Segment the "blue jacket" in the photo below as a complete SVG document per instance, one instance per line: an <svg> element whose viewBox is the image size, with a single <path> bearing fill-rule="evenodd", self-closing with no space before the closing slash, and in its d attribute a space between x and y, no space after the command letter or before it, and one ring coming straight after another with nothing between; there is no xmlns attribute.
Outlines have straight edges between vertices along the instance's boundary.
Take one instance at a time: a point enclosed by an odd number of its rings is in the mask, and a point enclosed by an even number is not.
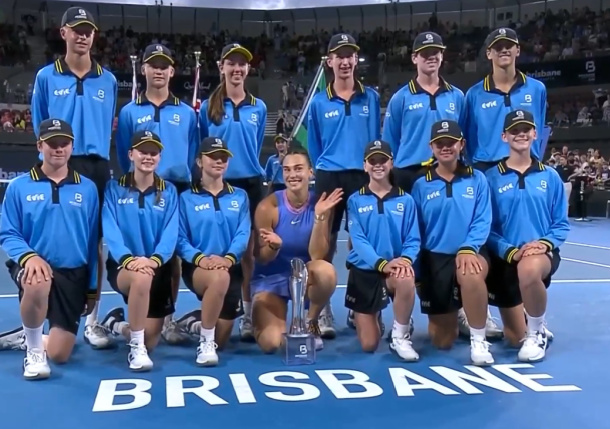
<svg viewBox="0 0 610 429"><path fill-rule="evenodd" d="M193 108L182 102L178 98L171 94L167 100L157 107L146 98L145 94L140 94L136 99L123 107L119 114L116 138L116 147L119 164L124 173L130 172L131 166L128 154L131 145L131 139L134 133L147 130L157 134L164 146L157 172L161 178L174 182L191 183L191 168L194 164L196 155L199 145L199 137L196 114Z"/></svg>
<svg viewBox="0 0 610 429"><path fill-rule="evenodd" d="M91 180L70 169L66 178L56 186L42 172L40 165L35 165L28 174L21 175L9 183L5 196L0 225L0 245L10 259L22 266L33 256L39 256L53 268L71 269L87 266L90 274L89 293L96 294L97 286L99 207L99 198L97 188Z"/></svg>
<svg viewBox="0 0 610 429"><path fill-rule="evenodd" d="M104 236L110 257L123 267L135 257L146 257L156 261L160 267L171 259L176 249L179 226L178 199L175 186L155 175L155 185L143 192L133 188L133 174L129 173L121 177L118 181L114 180L109 181L106 187L102 215L102 221Z"/></svg>
<svg viewBox="0 0 610 429"><path fill-rule="evenodd" d="M115 76L110 72L102 68L97 62L93 61L91 70L83 79L79 79L70 71L63 57L39 70L35 80L31 104L32 124L37 134L41 122L47 119L60 119L69 123L73 130L75 139L72 156L93 155L109 160L111 139L113 124L116 112L118 87Z"/></svg>
<svg viewBox="0 0 610 429"><path fill-rule="evenodd" d="M265 171L265 177L267 182L275 184L284 184L283 171L281 163L278 155L271 155L268 159L266 164Z"/></svg>

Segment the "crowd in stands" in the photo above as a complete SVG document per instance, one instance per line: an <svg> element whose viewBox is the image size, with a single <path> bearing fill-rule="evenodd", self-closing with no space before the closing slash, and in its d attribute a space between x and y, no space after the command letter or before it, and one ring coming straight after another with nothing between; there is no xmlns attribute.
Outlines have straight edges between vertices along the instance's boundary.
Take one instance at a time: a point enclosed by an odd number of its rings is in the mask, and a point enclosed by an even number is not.
<svg viewBox="0 0 610 429"><path fill-rule="evenodd" d="M30 59L30 48L27 41L28 35L28 28L20 25L16 26L8 24L0 23L0 66L22 66L28 63Z"/></svg>

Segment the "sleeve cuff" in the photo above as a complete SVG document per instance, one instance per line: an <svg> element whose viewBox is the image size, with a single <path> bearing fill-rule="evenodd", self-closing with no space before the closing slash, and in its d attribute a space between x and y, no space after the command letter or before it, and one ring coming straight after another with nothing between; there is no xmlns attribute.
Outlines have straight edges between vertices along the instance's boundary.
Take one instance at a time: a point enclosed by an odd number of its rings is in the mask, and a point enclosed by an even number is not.
<svg viewBox="0 0 610 429"><path fill-rule="evenodd" d="M413 263L413 262L410 257L405 256L401 256L401 260L402 259L412 265Z"/></svg>
<svg viewBox="0 0 610 429"><path fill-rule="evenodd" d="M163 259L160 255L156 254L153 254L150 258L150 259L158 264L158 267L161 267L163 264Z"/></svg>
<svg viewBox="0 0 610 429"><path fill-rule="evenodd" d="M545 239L541 239L538 241L546 246L547 246L548 251L552 251L554 249L554 245L549 241Z"/></svg>
<svg viewBox="0 0 610 429"><path fill-rule="evenodd" d="M203 253L199 252L193 257L192 261L193 265L198 266L199 262L206 256Z"/></svg>
<svg viewBox="0 0 610 429"><path fill-rule="evenodd" d="M18 260L18 263L21 268L24 268L26 262L33 257L37 256L38 255L34 252L27 252L21 256Z"/></svg>
<svg viewBox="0 0 610 429"><path fill-rule="evenodd" d="M97 290L89 290L87 293L87 299L97 299Z"/></svg>
<svg viewBox="0 0 610 429"><path fill-rule="evenodd" d="M235 255L231 253L229 253L223 257L225 257L227 259L233 264L231 265L235 265L237 261L237 259Z"/></svg>
<svg viewBox="0 0 610 429"><path fill-rule="evenodd" d="M119 268L125 268L129 263L135 259L132 255L125 255L119 259Z"/></svg>
<svg viewBox="0 0 610 429"><path fill-rule="evenodd" d="M513 263L513 259L514 255L518 252L519 249L516 247L510 247L506 252L504 256L504 259L509 263Z"/></svg>
<svg viewBox="0 0 610 429"><path fill-rule="evenodd" d="M457 253L458 255L463 254L473 255L477 255L478 252L472 247L470 246L462 246L458 251Z"/></svg>
<svg viewBox="0 0 610 429"><path fill-rule="evenodd" d="M381 258L377 260L374 267L376 268L374 269L380 272L383 272L383 268L388 264L388 261L382 258Z"/></svg>

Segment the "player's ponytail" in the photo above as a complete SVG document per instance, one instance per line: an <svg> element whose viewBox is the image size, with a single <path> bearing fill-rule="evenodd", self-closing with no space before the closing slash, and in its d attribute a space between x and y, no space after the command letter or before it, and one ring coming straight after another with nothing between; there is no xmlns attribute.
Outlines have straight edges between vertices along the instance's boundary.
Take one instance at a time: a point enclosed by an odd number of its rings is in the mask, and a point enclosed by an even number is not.
<svg viewBox="0 0 610 429"><path fill-rule="evenodd" d="M224 76L222 76L219 84L211 94L209 98L208 105L207 114L209 119L216 125L220 125L225 114L224 102L227 96L226 84L225 81Z"/></svg>

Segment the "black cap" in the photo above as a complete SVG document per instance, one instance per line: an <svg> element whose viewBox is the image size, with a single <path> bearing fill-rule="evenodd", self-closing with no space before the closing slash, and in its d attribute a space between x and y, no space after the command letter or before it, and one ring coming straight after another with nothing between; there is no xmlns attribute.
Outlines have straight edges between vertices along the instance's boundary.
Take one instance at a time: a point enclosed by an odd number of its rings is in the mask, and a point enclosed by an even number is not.
<svg viewBox="0 0 610 429"><path fill-rule="evenodd" d="M442 138L450 138L456 140L460 140L463 138L463 134L461 128L457 122L453 121L438 121L432 125L431 132L430 143Z"/></svg>
<svg viewBox="0 0 610 429"><path fill-rule="evenodd" d="M506 115L504 123L504 131L507 131L513 127L519 124L528 124L534 128L536 127L534 117L530 112L523 110L517 110L511 112Z"/></svg>
<svg viewBox="0 0 610 429"><path fill-rule="evenodd" d="M221 54L221 61L225 59L230 55L236 53L240 54L244 56L248 62L252 61L253 57L252 53L248 49L237 43L232 43L227 45L222 49Z"/></svg>
<svg viewBox="0 0 610 429"><path fill-rule="evenodd" d="M349 34L341 33L342 34L337 34L331 37L328 47L328 53L332 53L341 48L347 46L352 48L356 51L360 51L360 47L357 44L355 39Z"/></svg>
<svg viewBox="0 0 610 429"><path fill-rule="evenodd" d="M515 30L508 28L498 28L490 33L487 37L485 41L486 49L490 49L495 43L502 40L506 40L514 43L519 46L519 42L517 34Z"/></svg>
<svg viewBox="0 0 610 429"><path fill-rule="evenodd" d="M376 154L386 155L388 158L392 158L392 154L391 147L389 143L381 140L375 140L368 144L365 150L364 159L365 161L372 156Z"/></svg>
<svg viewBox="0 0 610 429"><path fill-rule="evenodd" d="M285 135L281 133L278 133L274 138L274 142L276 142L279 140L281 140L285 142L289 142L290 140L290 138Z"/></svg>
<svg viewBox="0 0 610 429"><path fill-rule="evenodd" d="M64 14L61 21L61 26L67 26L71 28L75 27L79 25L86 24L91 25L97 32L98 28L96 25L92 14L87 10L81 7L69 7Z"/></svg>
<svg viewBox="0 0 610 429"><path fill-rule="evenodd" d="M417 53L425 49L430 48L435 48L443 50L446 48L440 35L436 33L432 32L424 32L417 35L414 41L413 46L413 53Z"/></svg>
<svg viewBox="0 0 610 429"><path fill-rule="evenodd" d="M147 63L154 59L161 59L167 61L171 65L175 64L174 63L171 52L167 47L161 44L152 44L147 46L144 52L143 59L143 63Z"/></svg>
<svg viewBox="0 0 610 429"><path fill-rule="evenodd" d="M159 136L151 131L146 130L144 131L139 131L135 133L132 137L131 144L131 148L134 149L146 143L153 143L159 147L162 150L164 147Z"/></svg>
<svg viewBox="0 0 610 429"><path fill-rule="evenodd" d="M42 121L39 127L39 140L44 141L56 137L60 136L68 138L74 140L73 130L70 124L62 120L58 119L49 119Z"/></svg>
<svg viewBox="0 0 610 429"><path fill-rule="evenodd" d="M227 153L231 158L233 155L228 149L226 143L222 139L214 137L207 137L202 140L199 149L199 153L204 155L208 155L217 152L223 152Z"/></svg>

